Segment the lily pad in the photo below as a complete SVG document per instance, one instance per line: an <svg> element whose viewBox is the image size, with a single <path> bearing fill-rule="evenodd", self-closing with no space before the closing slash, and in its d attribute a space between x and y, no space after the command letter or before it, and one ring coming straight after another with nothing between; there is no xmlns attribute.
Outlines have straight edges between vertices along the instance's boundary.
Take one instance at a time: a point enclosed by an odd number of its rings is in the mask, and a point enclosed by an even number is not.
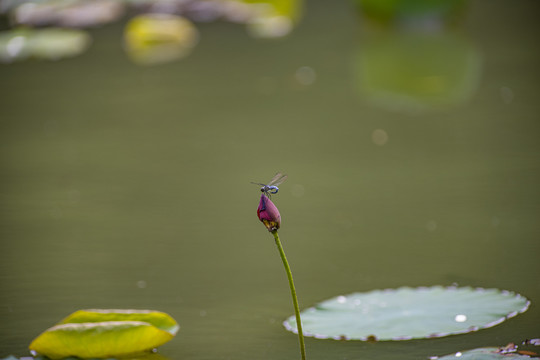
<svg viewBox="0 0 540 360"><path fill-rule="evenodd" d="M247 22L247 28L248 32L252 37L259 38L280 38L289 34L297 23L301 15L302 5L302 0L243 0L239 3L251 5L248 11L252 14Z"/></svg>
<svg viewBox="0 0 540 360"><path fill-rule="evenodd" d="M167 357L158 353L150 352L144 352L144 353L133 355L128 356L130 357L112 358L107 358L107 360L171 360ZM5 358L0 359L1 360L50 360L50 358L41 355L32 357L28 356L17 357L12 355ZM78 357L69 357L68 358L64 358L61 360L82 360ZM94 358L95 359L87 359L90 360L99 360Z"/></svg>
<svg viewBox="0 0 540 360"><path fill-rule="evenodd" d="M72 57L81 54L90 46L91 38L87 33L81 30L55 28L39 29L19 28L17 29L0 32L0 62L8 63L33 58L49 60L56 60L67 57Z"/></svg>
<svg viewBox="0 0 540 360"><path fill-rule="evenodd" d="M71 0L35 1L22 1L18 0L16 6L12 10L12 18L16 23L31 26L45 26L50 25L63 27L76 28L96 26L111 22L116 20L123 14L125 6L124 1L96 0L91 1ZM9 8L10 1L6 1Z"/></svg>
<svg viewBox="0 0 540 360"><path fill-rule="evenodd" d="M127 23L124 36L125 42L125 48L129 57L136 63L142 65L152 65L169 62L183 58L189 55L197 43L199 38L199 34L197 29L192 22L185 18L180 16L165 14L150 14L136 16Z"/></svg>
<svg viewBox="0 0 540 360"><path fill-rule="evenodd" d="M29 347L33 351L53 359L57 359L72 356L83 358L99 358L123 356L153 349L171 340L175 335L179 328L175 320L165 313L147 310L80 310L63 319L60 323L48 329L33 340Z"/></svg>
<svg viewBox="0 0 540 360"><path fill-rule="evenodd" d="M141 321L149 323L155 327L168 332L174 336L179 329L179 326L175 320L166 313L152 310L112 309L89 309L87 310L79 310L73 313L59 322L58 324L79 323L95 322L114 321Z"/></svg>
<svg viewBox="0 0 540 360"><path fill-rule="evenodd" d="M526 298L513 292L490 289L463 287L449 287L436 286L415 288L405 287L396 289L376 290L364 293L355 293L345 296L340 296L324 301L313 307L305 310L301 313L304 335L322 339L359 340L404 340L439 337L469 332L491 327L501 323L505 320L527 310L530 304ZM297 327L295 317L291 316L283 323L287 330L295 332Z"/></svg>
<svg viewBox="0 0 540 360"><path fill-rule="evenodd" d="M431 359L444 360L457 360L455 359L464 360L525 360L531 358L527 355L523 355L516 353L509 353L501 352L499 348L479 348L477 349L469 350L467 351L459 352L441 357L434 357Z"/></svg>

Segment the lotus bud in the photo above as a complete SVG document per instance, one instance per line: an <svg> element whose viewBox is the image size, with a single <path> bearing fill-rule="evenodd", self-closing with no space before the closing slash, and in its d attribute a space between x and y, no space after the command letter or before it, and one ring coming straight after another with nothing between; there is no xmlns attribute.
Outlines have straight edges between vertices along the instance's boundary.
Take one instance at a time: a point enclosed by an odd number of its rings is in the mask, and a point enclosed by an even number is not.
<svg viewBox="0 0 540 360"><path fill-rule="evenodd" d="M263 193L261 196L259 205L257 211L258 219L263 222L267 229L271 232L275 231L280 228L281 220L280 214L277 208L271 200Z"/></svg>

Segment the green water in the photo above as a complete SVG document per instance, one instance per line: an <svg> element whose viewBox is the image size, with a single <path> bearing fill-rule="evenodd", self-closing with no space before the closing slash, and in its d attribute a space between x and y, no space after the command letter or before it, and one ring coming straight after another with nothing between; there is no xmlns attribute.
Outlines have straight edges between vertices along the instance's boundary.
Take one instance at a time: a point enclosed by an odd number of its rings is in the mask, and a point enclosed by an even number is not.
<svg viewBox="0 0 540 360"><path fill-rule="evenodd" d="M70 313L80 308L129 308L162 310L173 316L182 328L175 339L159 349L167 359L299 359L297 337L283 329L281 322L293 313L286 276L273 240L255 215L260 193L249 181L264 182L281 170L290 176L274 199L282 214L281 238L293 271L302 308L336 295L389 287L452 284L499 288L517 291L533 301L529 311L496 327L470 334L423 341L369 343L306 339L308 359L424 359L469 348L500 345L540 336L539 317L540 153L539 94L538 5L535 1L471 1L458 32L425 41L417 53L407 51L410 39L404 34L377 35L370 32L350 2L306 1L302 20L287 39L267 41L250 38L242 26L220 22L198 25L202 37L191 55L181 61L154 67L132 65L121 47L122 23L91 30L95 43L85 55L57 62L34 61L0 66L1 234L0 269L0 356L27 354L27 346L36 335ZM393 58L406 68L431 69L419 89L405 89L413 99L396 99L387 93L394 77L384 62ZM442 91L423 98L422 86ZM405 88L411 83L404 80L396 87Z"/></svg>

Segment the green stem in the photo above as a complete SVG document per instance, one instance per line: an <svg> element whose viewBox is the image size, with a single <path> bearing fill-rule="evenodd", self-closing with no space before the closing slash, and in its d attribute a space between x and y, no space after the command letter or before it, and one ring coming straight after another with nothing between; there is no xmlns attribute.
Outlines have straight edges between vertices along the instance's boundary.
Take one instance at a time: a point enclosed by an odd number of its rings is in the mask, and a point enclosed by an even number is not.
<svg viewBox="0 0 540 360"><path fill-rule="evenodd" d="M298 333L301 355L302 360L306 360L306 356L304 340L298 302L291 271L286 257L278 235L277 230L272 231L273 235L286 271L289 283L294 307L295 311Z"/></svg>

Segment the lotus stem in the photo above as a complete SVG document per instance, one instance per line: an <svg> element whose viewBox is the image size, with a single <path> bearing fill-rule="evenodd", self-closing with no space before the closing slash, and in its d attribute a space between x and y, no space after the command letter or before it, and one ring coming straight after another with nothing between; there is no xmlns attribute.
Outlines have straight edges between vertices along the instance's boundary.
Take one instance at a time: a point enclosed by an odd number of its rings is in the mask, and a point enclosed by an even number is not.
<svg viewBox="0 0 540 360"><path fill-rule="evenodd" d="M301 356L301 360L306 360L305 346L299 307L295 288L291 271L284 251L281 243L279 237L277 230L273 230L275 231L271 231L275 239L275 242L277 246L286 271L289 283L292 298L295 312L299 341Z"/></svg>

